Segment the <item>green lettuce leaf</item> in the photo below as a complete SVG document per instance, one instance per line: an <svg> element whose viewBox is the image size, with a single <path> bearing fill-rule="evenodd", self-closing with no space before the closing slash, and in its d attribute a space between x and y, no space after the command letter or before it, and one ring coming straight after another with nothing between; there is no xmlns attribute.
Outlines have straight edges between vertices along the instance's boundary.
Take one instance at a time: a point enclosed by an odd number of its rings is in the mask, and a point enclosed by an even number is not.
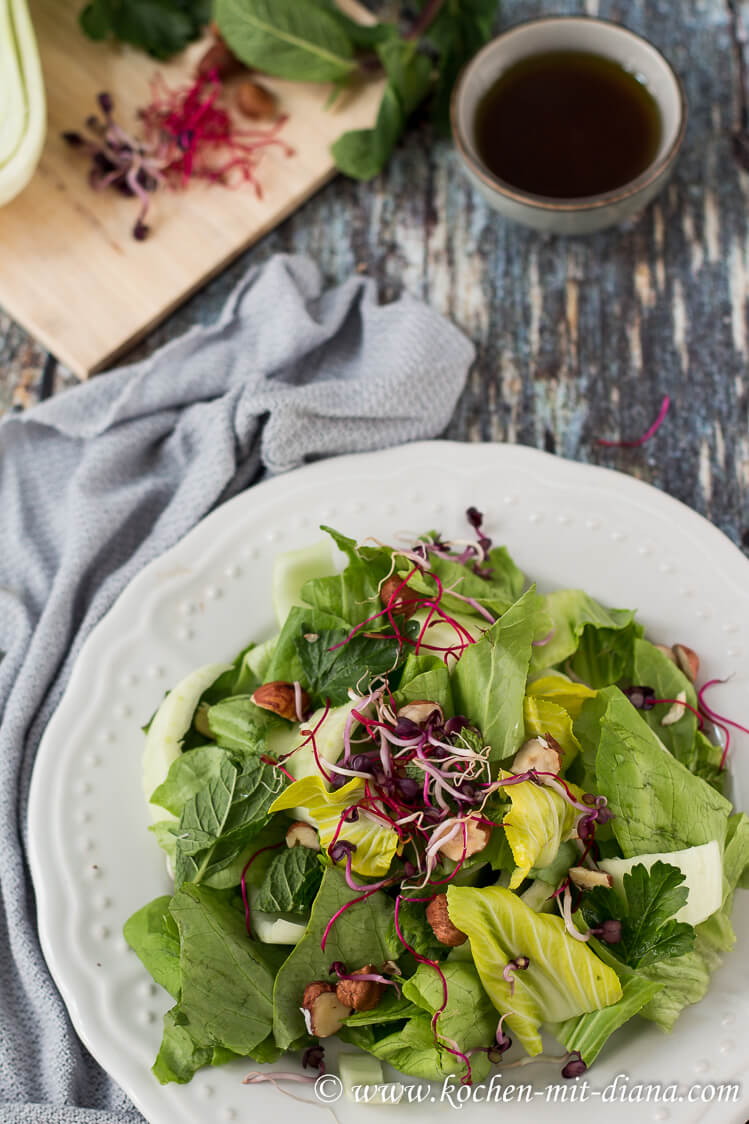
<svg viewBox="0 0 749 1124"><path fill-rule="evenodd" d="M600 740L596 758L596 791L606 796L614 816L612 828L625 858L648 853L678 850L715 840L723 846L731 804L703 780L695 776L666 750L640 714L617 688L611 687L601 692L606 708L600 727Z"/></svg>
<svg viewBox="0 0 749 1124"><path fill-rule="evenodd" d="M687 703L696 709L697 703L696 692L692 683L668 657L651 643L643 639L637 639L633 648L633 664L627 685L648 686L653 688L657 699L676 699L682 691ZM654 707L651 711L641 711L643 719L678 760L690 768L697 729L697 719L689 709L683 707L681 717L674 723L664 726L660 723L670 708L666 704Z"/></svg>
<svg viewBox="0 0 749 1124"><path fill-rule="evenodd" d="M348 558L348 564L341 573L308 581L302 587L301 596L304 601L315 608L334 615L349 624L350 628L366 620L382 608L379 596L380 583L388 576L392 563L392 553L389 547L360 546L354 540L326 526L320 528L330 535L337 546Z"/></svg>
<svg viewBox="0 0 749 1124"><path fill-rule="evenodd" d="M425 700L434 702L440 706L446 718L452 717L454 710L450 674L444 662L431 656L408 656L399 688L393 696L397 709L410 701ZM437 666L432 666L410 677L406 678L406 669L411 660L416 661L434 661ZM415 663L411 663L412 669Z"/></svg>
<svg viewBox="0 0 749 1124"><path fill-rule="evenodd" d="M155 899L135 912L124 924L123 933L126 941L135 952L155 981L177 1000L180 992L180 950L179 933L169 912L170 896L166 895Z"/></svg>
<svg viewBox="0 0 749 1124"><path fill-rule="evenodd" d="M587 945L569 936L560 917L536 912L526 906L514 892L499 886L481 888L451 887L447 891L449 915L454 924L469 936L475 965L484 987L496 1009L507 1016L507 1025L530 1054L539 1054L543 1049L538 1027L545 1022L562 1022L575 1016L611 1005L622 997L622 988L616 972L602 962ZM530 961L528 969L514 973L514 995L502 973L507 961L525 955Z"/></svg>
<svg viewBox="0 0 749 1124"><path fill-rule="evenodd" d="M213 737L220 746L245 754L264 753L266 740L271 731L287 727L288 723L274 714L255 705L249 695L233 695L209 707L206 716L206 721Z"/></svg>
<svg viewBox="0 0 749 1124"><path fill-rule="evenodd" d="M633 642L643 629L636 623L633 610L607 609L582 590L555 590L544 596L542 609L549 615L553 634L547 643L534 649L531 665L533 671L564 663L572 657L573 670L593 689L618 681L631 664Z"/></svg>
<svg viewBox="0 0 749 1124"><path fill-rule="evenodd" d="M300 1008L306 984L316 980L328 980L330 965L339 960L352 970L371 963L378 966L398 956L402 948L391 936L392 901L380 890L342 912L329 931L324 952L321 948L321 941L331 919L343 907L362 895L348 888L342 870L331 866L325 870L320 888L314 902L304 937L294 948L278 972L273 991L273 1026L276 1042L284 1049L306 1031Z"/></svg>
<svg viewBox="0 0 749 1124"><path fill-rule="evenodd" d="M237 1056L234 1052L209 1044L200 1044L194 1037L186 1020L180 1011L179 1006L175 1006L164 1015L162 1040L152 1071L161 1084L174 1083L183 1084L188 1083L197 1071L205 1066L223 1064Z"/></svg>
<svg viewBox="0 0 749 1124"><path fill-rule="evenodd" d="M322 870L317 853L303 846L286 847L272 858L253 906L263 912L305 914L318 890L322 877Z"/></svg>
<svg viewBox="0 0 749 1124"><path fill-rule="evenodd" d="M452 673L453 698L456 712L464 715L481 730L485 743L491 746L493 760L501 760L514 753L524 741L523 703L540 599L532 588L524 594L480 639L463 653Z"/></svg>
<svg viewBox="0 0 749 1124"><path fill-rule="evenodd" d="M497 1022L497 1015L472 964L460 961L443 963L440 967L447 986L447 1006L438 1019L438 1042L431 1025L431 1017L443 1002L443 986L439 974L428 965L420 965L415 973L403 986L403 997L427 1013L410 1018L403 1028L364 1047L374 1055L404 1072L431 1080L440 1079L450 1075L464 1075L464 1063L444 1048L443 1040L454 1041L463 1052L478 1046L490 1046L494 1040ZM474 1082L483 1080L491 1068L486 1054L478 1053L471 1056L472 1078Z"/></svg>
<svg viewBox="0 0 749 1124"><path fill-rule="evenodd" d="M243 914L226 898L226 893L186 883L172 898L170 911L179 928L181 986L180 1013L188 1022L191 1036L198 1042L222 1046L242 1055L250 1053L268 1036L272 1028L272 991L275 973L282 955L277 949L262 945L248 937Z"/></svg>

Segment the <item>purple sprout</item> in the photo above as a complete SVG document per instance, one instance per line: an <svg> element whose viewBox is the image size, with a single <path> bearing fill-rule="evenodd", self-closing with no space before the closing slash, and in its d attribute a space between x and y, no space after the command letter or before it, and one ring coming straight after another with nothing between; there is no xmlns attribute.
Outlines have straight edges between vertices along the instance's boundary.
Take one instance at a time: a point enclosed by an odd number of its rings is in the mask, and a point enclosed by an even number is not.
<svg viewBox="0 0 749 1124"><path fill-rule="evenodd" d="M586 1072L588 1067L582 1058L580 1052L576 1050L571 1052L569 1059L561 1070L561 1074L564 1078L569 1079L580 1077Z"/></svg>

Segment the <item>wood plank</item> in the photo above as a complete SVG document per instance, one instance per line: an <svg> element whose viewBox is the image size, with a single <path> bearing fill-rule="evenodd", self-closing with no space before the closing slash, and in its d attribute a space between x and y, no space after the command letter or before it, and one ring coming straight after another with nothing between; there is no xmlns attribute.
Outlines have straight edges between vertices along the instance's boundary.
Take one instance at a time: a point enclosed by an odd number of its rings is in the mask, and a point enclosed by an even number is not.
<svg viewBox="0 0 749 1124"><path fill-rule="evenodd" d="M30 185L13 203L0 210L0 304L78 375L84 376L111 363L226 264L289 215L335 173L329 146L346 129L365 127L373 123L382 89L379 80L352 90L327 109L328 87L263 79L277 93L282 111L290 115L282 136L295 152L291 157L274 148L266 150L259 171L263 192L261 199L247 186L232 190L195 182L184 192L158 192L154 198L153 236L137 244L130 234L138 204L113 192L95 193L86 186L87 160L64 144L60 132L80 127L95 107L96 92L106 89L114 96L118 120L136 127L136 109L147 101L156 63L136 50L90 43L76 25L77 4L54 0L32 0L32 14L39 41L48 99L48 135L40 166ZM157 67L171 87L185 84L205 46L196 43L175 62ZM348 8L360 16L363 10L349 1Z"/></svg>

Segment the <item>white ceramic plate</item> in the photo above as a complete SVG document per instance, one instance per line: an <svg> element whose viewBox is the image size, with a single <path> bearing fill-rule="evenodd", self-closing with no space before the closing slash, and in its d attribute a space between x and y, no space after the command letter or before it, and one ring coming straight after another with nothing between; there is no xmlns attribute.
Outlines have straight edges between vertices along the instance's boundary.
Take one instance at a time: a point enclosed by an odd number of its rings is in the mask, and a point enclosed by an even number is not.
<svg viewBox="0 0 749 1124"><path fill-rule="evenodd" d="M488 531L543 588L579 585L612 606L637 607L652 639L686 643L700 652L705 676L734 676L716 691L714 706L747 721L749 677L749 564L719 531L686 507L627 476L572 463L521 447L434 442L324 462L257 486L223 506L133 581L84 646L63 700L43 739L33 778L30 812L31 859L44 952L78 1032L93 1055L125 1089L152 1124L203 1124L246 1119L260 1124L292 1111L311 1122L331 1118L321 1107L298 1108L269 1086L241 1086L245 1063L201 1072L190 1085L160 1087L150 1072L169 998L153 985L120 936L123 921L140 905L169 889L160 852L147 830L149 819L140 793L141 723L152 713L167 688L200 663L231 658L250 640L268 635L273 626L269 593L272 562L277 552L317 540L321 521L359 537L438 529L447 534L465 531L463 510L472 503L487 513ZM673 1121L682 1124L745 1124L749 1102L749 894L738 892L734 919L739 938L703 1002L686 1010L670 1037L645 1021L633 1020L614 1038L589 1072L590 1100L561 1107L545 1089L559 1082L559 1067L537 1066L506 1071L505 1082L533 1082L532 1104L509 1094L500 1111L507 1124L571 1121ZM448 1121L457 1109L440 1102L381 1108L335 1104L339 1121L381 1120L396 1124L436 1117ZM602 1093L618 1073L628 1075L628 1095L637 1096L636 1083L680 1083L682 1100L674 1104L602 1102ZM733 798L738 807L749 807L749 740L738 736L733 753ZM747 1084L736 1103L688 1102L688 1086L730 1081ZM475 1104L462 1109L475 1121L496 1120L497 1107Z"/></svg>

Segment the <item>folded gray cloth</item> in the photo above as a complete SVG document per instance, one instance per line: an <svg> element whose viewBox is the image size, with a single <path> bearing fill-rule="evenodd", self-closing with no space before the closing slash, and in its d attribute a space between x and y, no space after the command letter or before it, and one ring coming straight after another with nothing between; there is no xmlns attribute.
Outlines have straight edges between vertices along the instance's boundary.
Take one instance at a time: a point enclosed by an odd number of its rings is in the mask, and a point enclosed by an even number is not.
<svg viewBox="0 0 749 1124"><path fill-rule="evenodd" d="M359 277L324 293L318 268L305 258L278 256L240 282L215 327L194 329L147 360L93 381L0 425L0 788L0 1120L7 1124L134 1124L142 1119L121 1089L108 1078L77 1039L43 959L36 932L33 896L25 853L27 798L31 771L40 736L60 698L82 641L126 584L147 563L175 543L211 509L265 472L278 473L322 456L373 449L439 434L449 421L474 353L469 341L441 317L410 296L378 307L372 283Z"/></svg>

